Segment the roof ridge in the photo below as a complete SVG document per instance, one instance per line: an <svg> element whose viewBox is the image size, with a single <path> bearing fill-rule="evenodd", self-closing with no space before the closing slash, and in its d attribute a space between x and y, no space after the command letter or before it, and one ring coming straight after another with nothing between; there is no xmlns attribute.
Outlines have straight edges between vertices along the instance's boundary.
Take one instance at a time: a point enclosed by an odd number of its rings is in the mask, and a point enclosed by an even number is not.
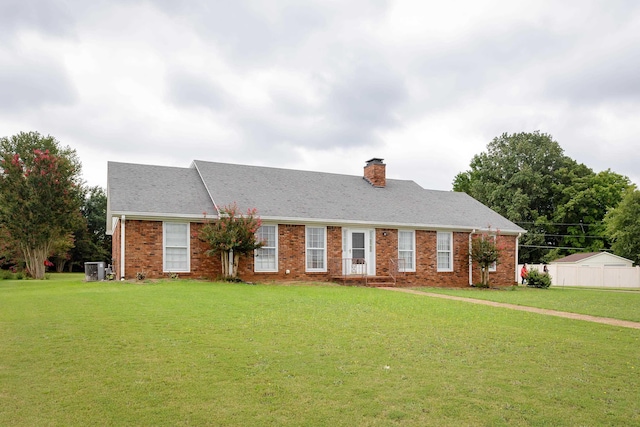
<svg viewBox="0 0 640 427"><path fill-rule="evenodd" d="M235 163L219 162L195 159L192 163L195 164L198 162L214 165L221 165L248 168L255 168L269 170L274 170L292 172L310 173L315 174L339 176L348 177L363 178L363 175L356 175L333 172L326 172L313 170L297 169L259 165L251 165ZM407 179L387 178L387 181L406 182L413 182L425 190L427 190L411 179ZM433 191L444 191L442 190L430 190Z"/></svg>

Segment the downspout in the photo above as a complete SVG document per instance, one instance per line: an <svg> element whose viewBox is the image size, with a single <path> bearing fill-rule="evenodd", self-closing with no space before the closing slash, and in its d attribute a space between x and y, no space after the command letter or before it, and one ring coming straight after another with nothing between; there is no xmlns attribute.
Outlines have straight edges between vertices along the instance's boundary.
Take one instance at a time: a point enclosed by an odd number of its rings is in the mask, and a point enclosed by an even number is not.
<svg viewBox="0 0 640 427"><path fill-rule="evenodd" d="M475 234L476 230L477 229L473 229L469 235L469 286L473 286L472 271L472 266L473 262L472 257L472 235Z"/></svg>
<svg viewBox="0 0 640 427"><path fill-rule="evenodd" d="M125 277L125 215L121 215L120 240L120 277L123 281Z"/></svg>
<svg viewBox="0 0 640 427"><path fill-rule="evenodd" d="M515 243L515 283L518 284L519 282L518 270L519 254L519 239L523 233L519 233L516 238Z"/></svg>

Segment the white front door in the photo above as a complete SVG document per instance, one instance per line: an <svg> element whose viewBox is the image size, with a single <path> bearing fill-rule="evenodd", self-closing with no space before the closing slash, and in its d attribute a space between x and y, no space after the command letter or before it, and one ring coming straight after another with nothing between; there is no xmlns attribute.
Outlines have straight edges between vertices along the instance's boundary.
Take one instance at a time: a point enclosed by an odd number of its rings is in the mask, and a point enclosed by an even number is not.
<svg viewBox="0 0 640 427"><path fill-rule="evenodd" d="M349 229L346 234L347 245L346 250L343 254L345 261L343 264L344 274L364 275L362 274L375 275L374 238L375 230L363 229Z"/></svg>

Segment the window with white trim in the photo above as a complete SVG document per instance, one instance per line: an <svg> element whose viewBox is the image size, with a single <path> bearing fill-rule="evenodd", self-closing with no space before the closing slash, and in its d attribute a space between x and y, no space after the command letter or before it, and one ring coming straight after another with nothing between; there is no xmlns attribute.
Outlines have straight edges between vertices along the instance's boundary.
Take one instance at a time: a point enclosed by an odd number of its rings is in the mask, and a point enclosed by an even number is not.
<svg viewBox="0 0 640 427"><path fill-rule="evenodd" d="M398 256L400 263L398 267L400 271L411 272L415 271L415 235L414 231L400 230L398 232Z"/></svg>
<svg viewBox="0 0 640 427"><path fill-rule="evenodd" d="M453 271L453 252L452 250L453 244L452 240L453 234L452 232L437 232L437 271Z"/></svg>
<svg viewBox="0 0 640 427"><path fill-rule="evenodd" d="M306 227L306 271L311 271L326 272L326 227Z"/></svg>
<svg viewBox="0 0 640 427"><path fill-rule="evenodd" d="M163 272L190 272L190 255L189 251L190 241L190 223L167 222L163 222Z"/></svg>
<svg viewBox="0 0 640 427"><path fill-rule="evenodd" d="M491 264L488 269L489 272L496 272L497 270L497 262L495 262ZM495 235L490 235L489 237L492 239L494 244L496 244L497 240L497 236Z"/></svg>
<svg viewBox="0 0 640 427"><path fill-rule="evenodd" d="M264 246L256 250L254 254L254 268L256 272L277 272L277 225L262 225L256 233L257 242L263 242Z"/></svg>

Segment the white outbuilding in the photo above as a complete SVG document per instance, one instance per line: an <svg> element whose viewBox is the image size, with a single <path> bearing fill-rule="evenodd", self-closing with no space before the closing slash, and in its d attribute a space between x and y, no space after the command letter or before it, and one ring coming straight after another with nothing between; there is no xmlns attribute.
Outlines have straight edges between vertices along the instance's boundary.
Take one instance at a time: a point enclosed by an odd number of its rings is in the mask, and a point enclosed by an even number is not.
<svg viewBox="0 0 640 427"><path fill-rule="evenodd" d="M607 252L590 252L573 254L563 258L557 259L548 264L547 269L552 279L552 285L557 286L601 287L608 288L640 288L640 266L633 266L633 261ZM544 265L532 265L529 269L543 270Z"/></svg>
<svg viewBox="0 0 640 427"><path fill-rule="evenodd" d="M633 261L607 252L590 252L588 253L577 253L552 261L551 264L576 265L584 267L633 267Z"/></svg>

